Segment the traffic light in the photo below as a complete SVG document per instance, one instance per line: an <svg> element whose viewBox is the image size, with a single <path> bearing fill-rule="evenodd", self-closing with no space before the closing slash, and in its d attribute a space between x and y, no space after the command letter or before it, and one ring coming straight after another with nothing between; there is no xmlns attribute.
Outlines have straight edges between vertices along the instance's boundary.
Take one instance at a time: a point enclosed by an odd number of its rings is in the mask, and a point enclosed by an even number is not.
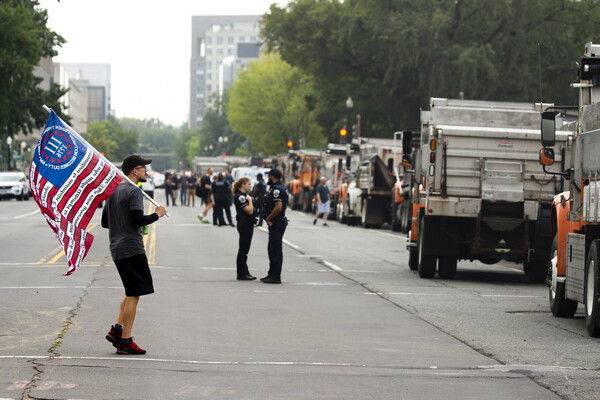
<svg viewBox="0 0 600 400"><path fill-rule="evenodd" d="M347 130L346 128L342 128L341 130L340 128L339 134L340 132L340 136L345 137L347 134Z"/></svg>
<svg viewBox="0 0 600 400"><path fill-rule="evenodd" d="M287 142L287 146L290 150L293 146L293 141L289 140Z"/></svg>

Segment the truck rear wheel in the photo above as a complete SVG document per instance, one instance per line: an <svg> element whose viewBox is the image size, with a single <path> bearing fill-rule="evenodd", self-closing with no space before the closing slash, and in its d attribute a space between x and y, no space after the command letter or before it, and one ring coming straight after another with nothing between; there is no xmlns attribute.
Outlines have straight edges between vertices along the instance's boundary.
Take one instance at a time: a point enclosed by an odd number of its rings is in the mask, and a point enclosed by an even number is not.
<svg viewBox="0 0 600 400"><path fill-rule="evenodd" d="M457 258L452 256L442 256L439 260L438 273L439 271L440 278L445 279L454 279L457 269Z"/></svg>
<svg viewBox="0 0 600 400"><path fill-rule="evenodd" d="M600 240L597 239L593 241L589 251L586 263L585 291L584 295L585 303L585 318L588 334L593 337L600 337L600 323L599 318L598 289L599 252Z"/></svg>
<svg viewBox="0 0 600 400"><path fill-rule="evenodd" d="M550 264L551 276L551 280L549 288L549 300L551 312L555 317L568 318L573 317L577 309L578 304L577 302L566 298L565 287L565 282L557 282L557 236L555 236L552 243Z"/></svg>
<svg viewBox="0 0 600 400"><path fill-rule="evenodd" d="M436 262L437 260L435 256L428 255L424 255L423 249L424 247L425 220L423 217L420 222L419 234L418 249L418 256L419 260L418 267L418 272L420 277L426 279L431 279L434 277L436 270Z"/></svg>

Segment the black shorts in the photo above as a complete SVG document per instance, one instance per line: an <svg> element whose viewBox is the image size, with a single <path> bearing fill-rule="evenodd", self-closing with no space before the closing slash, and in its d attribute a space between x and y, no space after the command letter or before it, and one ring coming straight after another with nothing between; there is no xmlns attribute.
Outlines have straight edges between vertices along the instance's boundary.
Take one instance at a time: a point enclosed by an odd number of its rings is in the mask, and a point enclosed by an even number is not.
<svg viewBox="0 0 600 400"><path fill-rule="evenodd" d="M139 254L126 259L114 260L116 266L125 289L125 295L129 297L141 296L154 293L153 282L146 255L144 254Z"/></svg>

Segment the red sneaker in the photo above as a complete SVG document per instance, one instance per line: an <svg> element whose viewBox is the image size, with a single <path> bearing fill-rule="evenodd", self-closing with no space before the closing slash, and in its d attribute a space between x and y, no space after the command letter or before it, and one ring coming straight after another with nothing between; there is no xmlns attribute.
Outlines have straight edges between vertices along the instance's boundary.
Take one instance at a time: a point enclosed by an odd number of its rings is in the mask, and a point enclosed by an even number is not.
<svg viewBox="0 0 600 400"><path fill-rule="evenodd" d="M131 338L126 341L121 340L117 348L116 354L129 355L137 355L146 354L146 350L140 348L133 340L133 338Z"/></svg>
<svg viewBox="0 0 600 400"><path fill-rule="evenodd" d="M122 330L117 328L113 325L108 333L105 338L110 342L112 343L115 348L118 347L119 344L121 340L122 334Z"/></svg>

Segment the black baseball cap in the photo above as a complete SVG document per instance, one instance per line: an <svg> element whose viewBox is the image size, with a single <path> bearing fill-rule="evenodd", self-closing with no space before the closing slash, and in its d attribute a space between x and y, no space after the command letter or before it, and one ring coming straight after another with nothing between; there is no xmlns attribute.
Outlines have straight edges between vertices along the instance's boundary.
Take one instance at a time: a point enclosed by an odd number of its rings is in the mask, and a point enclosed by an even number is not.
<svg viewBox="0 0 600 400"><path fill-rule="evenodd" d="M275 168L273 169L271 169L267 174L270 176L272 176L278 179L280 179L282 178L282 174L280 170Z"/></svg>
<svg viewBox="0 0 600 400"><path fill-rule="evenodd" d="M133 170L136 167L140 165L147 165L151 163L153 161L150 159L145 159L138 155L130 155L125 158L122 163L122 167L121 167L124 173L127 174Z"/></svg>

